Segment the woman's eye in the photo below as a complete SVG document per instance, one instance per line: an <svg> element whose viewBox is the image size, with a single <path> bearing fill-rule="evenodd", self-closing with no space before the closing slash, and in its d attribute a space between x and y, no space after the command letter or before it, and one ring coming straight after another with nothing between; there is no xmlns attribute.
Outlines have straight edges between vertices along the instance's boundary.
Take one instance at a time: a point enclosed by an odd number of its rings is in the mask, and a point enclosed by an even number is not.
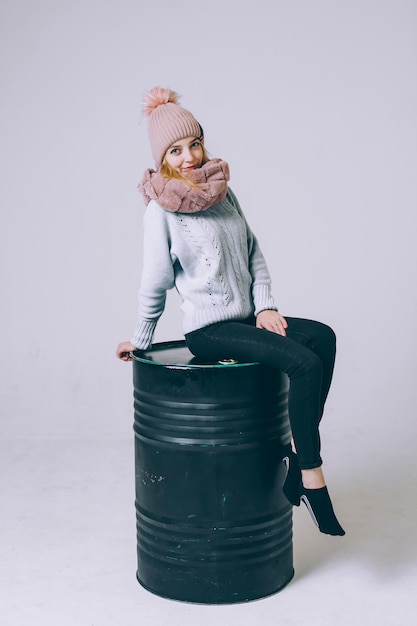
<svg viewBox="0 0 417 626"><path fill-rule="evenodd" d="M173 148L175 149L172 149L170 153L174 155L178 154L179 153L179 149L177 148Z"/></svg>
<svg viewBox="0 0 417 626"><path fill-rule="evenodd" d="M201 145L199 141L194 142L191 146L193 148L197 148L201 146L199 145Z"/></svg>

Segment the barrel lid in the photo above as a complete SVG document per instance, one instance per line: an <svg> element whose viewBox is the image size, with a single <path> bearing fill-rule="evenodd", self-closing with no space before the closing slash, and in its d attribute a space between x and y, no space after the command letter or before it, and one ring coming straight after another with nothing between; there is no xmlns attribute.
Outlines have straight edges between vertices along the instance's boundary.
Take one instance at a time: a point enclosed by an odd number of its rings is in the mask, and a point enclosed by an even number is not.
<svg viewBox="0 0 417 626"><path fill-rule="evenodd" d="M149 350L143 351L137 350L131 353L132 358L137 361L153 365L161 365L174 368L223 368L238 367L255 365L258 363L248 362L239 362L232 358L219 361L207 361L199 359L192 354L186 345L186 341L178 341L164 342L154 344Z"/></svg>

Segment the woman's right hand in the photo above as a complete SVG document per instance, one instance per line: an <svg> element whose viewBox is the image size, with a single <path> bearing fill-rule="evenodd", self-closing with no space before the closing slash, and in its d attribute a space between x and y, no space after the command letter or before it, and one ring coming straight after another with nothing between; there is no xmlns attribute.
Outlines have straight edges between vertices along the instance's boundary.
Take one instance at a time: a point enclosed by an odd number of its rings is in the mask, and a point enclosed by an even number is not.
<svg viewBox="0 0 417 626"><path fill-rule="evenodd" d="M130 356L130 352L134 351L137 349L134 345L129 342L121 342L118 346L116 352L116 356L120 359L127 362L128 361L132 361L132 357Z"/></svg>

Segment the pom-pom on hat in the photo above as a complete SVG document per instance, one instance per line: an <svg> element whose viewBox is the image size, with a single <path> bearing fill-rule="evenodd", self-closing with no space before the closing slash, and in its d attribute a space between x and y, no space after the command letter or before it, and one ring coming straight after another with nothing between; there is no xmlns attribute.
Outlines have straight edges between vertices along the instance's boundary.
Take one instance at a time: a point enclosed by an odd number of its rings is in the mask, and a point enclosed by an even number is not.
<svg viewBox="0 0 417 626"><path fill-rule="evenodd" d="M203 134L202 128L198 122L190 112L179 105L178 102L179 97L177 93L171 90L159 87L155 87L144 95L143 109L149 121L148 129L152 153L157 167L161 165L164 156L167 149L175 142L185 137L192 136L202 138Z"/></svg>

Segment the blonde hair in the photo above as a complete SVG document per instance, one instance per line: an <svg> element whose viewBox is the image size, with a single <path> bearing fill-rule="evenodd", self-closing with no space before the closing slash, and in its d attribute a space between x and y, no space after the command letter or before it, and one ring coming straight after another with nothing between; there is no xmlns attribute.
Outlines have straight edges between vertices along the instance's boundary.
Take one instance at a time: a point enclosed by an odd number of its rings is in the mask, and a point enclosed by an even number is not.
<svg viewBox="0 0 417 626"><path fill-rule="evenodd" d="M160 173L163 177L167 178L171 178L179 180L190 186L195 188L199 188L198 184L186 177L176 170L169 165L164 156L163 160L160 167ZM203 155L202 166L210 160L209 156L203 144L202 143Z"/></svg>

